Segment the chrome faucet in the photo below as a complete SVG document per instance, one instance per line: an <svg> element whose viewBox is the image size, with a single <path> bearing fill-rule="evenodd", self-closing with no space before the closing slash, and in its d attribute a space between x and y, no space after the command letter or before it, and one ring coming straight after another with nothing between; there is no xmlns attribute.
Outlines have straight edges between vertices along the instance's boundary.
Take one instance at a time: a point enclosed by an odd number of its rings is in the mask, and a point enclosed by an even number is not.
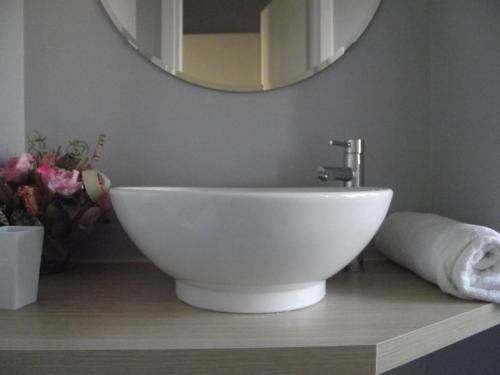
<svg viewBox="0 0 500 375"><path fill-rule="evenodd" d="M338 146L344 148L344 165L341 167L319 166L318 170L318 178L322 181L327 182L331 180L343 181L345 187L362 187L364 184L364 139L350 139L345 141L330 140L329 142L330 146ZM363 254L361 253L354 261L349 264L348 268L352 271L363 271Z"/></svg>
<svg viewBox="0 0 500 375"><path fill-rule="evenodd" d="M338 146L344 148L344 167L332 167L322 166L318 168L318 178L322 181L327 182L331 179L344 182L344 186L349 187L360 187L364 185L364 140L360 139L349 139L351 140L342 141L330 140L329 142L330 146Z"/></svg>

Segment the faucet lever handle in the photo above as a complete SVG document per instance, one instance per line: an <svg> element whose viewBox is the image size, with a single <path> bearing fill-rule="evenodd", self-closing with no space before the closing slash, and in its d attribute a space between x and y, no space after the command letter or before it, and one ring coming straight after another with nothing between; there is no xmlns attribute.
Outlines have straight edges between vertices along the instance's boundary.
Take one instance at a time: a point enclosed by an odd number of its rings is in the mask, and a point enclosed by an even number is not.
<svg viewBox="0 0 500 375"><path fill-rule="evenodd" d="M329 142L330 146L335 146L344 147L344 152L348 154L363 154L364 152L364 140L362 139L349 139L344 141L334 140L330 140Z"/></svg>
<svg viewBox="0 0 500 375"><path fill-rule="evenodd" d="M337 146L347 148L351 146L351 143L347 141L331 140L329 142L330 147L331 146Z"/></svg>

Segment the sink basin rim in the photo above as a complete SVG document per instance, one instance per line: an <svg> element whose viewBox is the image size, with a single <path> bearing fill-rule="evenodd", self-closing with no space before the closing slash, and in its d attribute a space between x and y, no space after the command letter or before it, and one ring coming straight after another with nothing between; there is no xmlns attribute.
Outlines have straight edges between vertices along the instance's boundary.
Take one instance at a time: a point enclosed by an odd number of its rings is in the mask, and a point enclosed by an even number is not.
<svg viewBox="0 0 500 375"><path fill-rule="evenodd" d="M187 193L220 194L243 195L247 194L256 195L322 195L326 193L347 194L393 192L392 189L385 187L300 187L253 187L249 188L245 187L192 187L158 186L154 187L138 186L114 187L111 192L154 192L172 192Z"/></svg>

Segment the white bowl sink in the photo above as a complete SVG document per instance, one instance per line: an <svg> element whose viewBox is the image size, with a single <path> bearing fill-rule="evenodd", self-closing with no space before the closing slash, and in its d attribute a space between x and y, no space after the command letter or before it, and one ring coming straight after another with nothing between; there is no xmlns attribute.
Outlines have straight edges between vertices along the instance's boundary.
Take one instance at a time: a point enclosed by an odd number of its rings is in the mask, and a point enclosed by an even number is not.
<svg viewBox="0 0 500 375"><path fill-rule="evenodd" d="M217 311L239 313L266 313L299 309L319 302L325 295L325 280L349 264L373 238L386 216L393 194L392 190L380 188L227 188L135 187L131 188L115 188L111 190L112 203L120 222L133 241L153 263L176 280L176 295L183 301L194 306Z"/></svg>

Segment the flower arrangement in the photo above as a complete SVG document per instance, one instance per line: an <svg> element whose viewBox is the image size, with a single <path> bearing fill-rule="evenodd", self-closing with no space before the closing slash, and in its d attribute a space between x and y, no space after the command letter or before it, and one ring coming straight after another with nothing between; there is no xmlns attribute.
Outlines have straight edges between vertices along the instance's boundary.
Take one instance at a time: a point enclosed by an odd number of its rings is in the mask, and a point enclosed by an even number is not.
<svg viewBox="0 0 500 375"><path fill-rule="evenodd" d="M0 169L0 225L31 226L42 225L45 229L44 246L42 258L42 273L56 272L65 269L69 262L71 245L92 233L97 222L108 222L111 210L109 195L110 182L104 174L94 169L94 165L100 158L106 135L100 135L94 152L90 155L90 149L87 143L77 140L69 142L64 150L60 147L55 150L47 150L45 139L38 132L34 132L27 137L27 152L10 159L6 165Z"/></svg>

